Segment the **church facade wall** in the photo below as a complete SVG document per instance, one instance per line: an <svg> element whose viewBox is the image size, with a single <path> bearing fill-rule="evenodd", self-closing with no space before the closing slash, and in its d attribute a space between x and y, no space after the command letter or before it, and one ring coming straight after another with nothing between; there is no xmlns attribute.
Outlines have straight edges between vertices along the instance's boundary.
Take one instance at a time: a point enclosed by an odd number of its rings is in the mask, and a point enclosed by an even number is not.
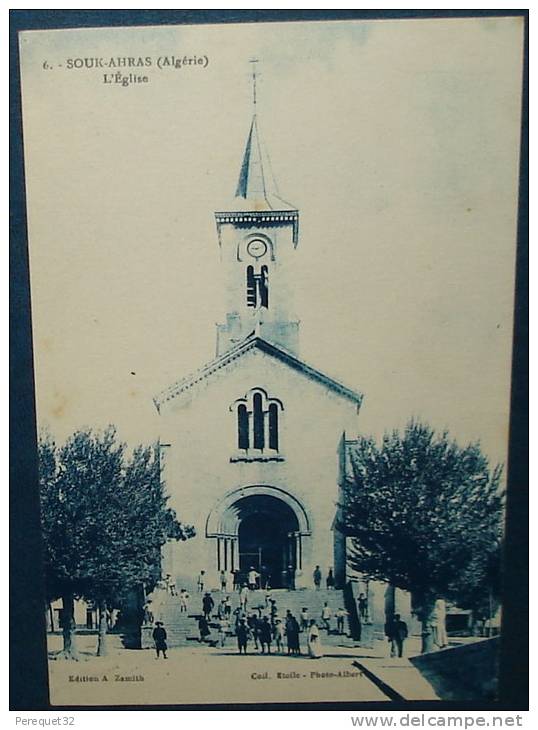
<svg viewBox="0 0 538 730"><path fill-rule="evenodd" d="M192 585L201 570L206 571L207 587L218 587L218 537L208 535L220 521L226 495L236 491L238 498L263 492L277 497L281 491L298 515L301 533L295 586L312 585L312 573L316 565L320 565L324 579L330 566L342 572L342 566L335 566L334 538L332 528L338 497L338 445L343 429L356 435L358 405L265 352L254 348L183 393L163 404L161 410L163 447L163 475L172 505L182 521L195 527L197 536L183 543L169 544L165 550L163 572L171 574L180 587ZM248 454L238 448L237 413L233 405L253 388L263 388L269 398L278 399L282 405L278 421L279 451L265 451L260 456L273 459L266 461L243 460L257 455L250 448ZM224 549L227 553L227 569L231 568L231 539L221 543L220 568L224 563ZM224 526L222 537L233 528ZM341 552L336 554L339 561L345 559Z"/></svg>

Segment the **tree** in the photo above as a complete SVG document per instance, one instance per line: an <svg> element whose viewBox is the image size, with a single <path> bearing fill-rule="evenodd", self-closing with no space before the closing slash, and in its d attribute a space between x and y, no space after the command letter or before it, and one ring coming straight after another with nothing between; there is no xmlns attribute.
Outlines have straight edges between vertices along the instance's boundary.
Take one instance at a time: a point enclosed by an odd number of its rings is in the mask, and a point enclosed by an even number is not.
<svg viewBox="0 0 538 730"><path fill-rule="evenodd" d="M385 435L379 448L372 438L360 438L351 451L351 473L343 486L340 529L352 538L350 563L357 571L410 592L417 615L422 624L422 652L433 649L432 618L436 598L454 598L483 581L490 556L499 543L502 527L502 497L499 486L502 469L498 466L491 470L477 442L462 448L444 432L438 435L426 424L410 421L401 436L397 431Z"/></svg>
<svg viewBox="0 0 538 730"><path fill-rule="evenodd" d="M460 608L470 610L472 614L472 627L474 632L477 620L483 622L483 627L487 621L491 632L491 621L499 608L501 596L501 580L502 542L492 546L492 550L488 554L475 556L462 576L457 585L449 587L449 594Z"/></svg>
<svg viewBox="0 0 538 730"><path fill-rule="evenodd" d="M40 439L39 450L43 527L46 550L46 580L49 597L62 597L63 611L64 656L77 658L74 636L73 606L75 598L79 597L96 603L99 611L98 655L106 654L107 610L116 605L132 590L143 584L151 589L159 578L161 546L169 539L186 539L194 534L193 528L180 524L173 510L169 508L160 474L159 451L157 447L138 447L127 460L125 444L117 443L114 427L109 427L102 435L83 430L75 434L59 449L46 437Z"/></svg>
<svg viewBox="0 0 538 730"><path fill-rule="evenodd" d="M58 491L57 480L59 473L56 447L48 433L40 436L38 447L39 453L39 478L42 524L44 543L45 582L48 602L61 597L63 606L60 623L63 634L63 653L65 657L77 659L78 654L74 638L74 613L72 581L67 577L74 572L75 565L71 562L69 557L73 552L69 543L69 536L64 527L67 521L66 509Z"/></svg>

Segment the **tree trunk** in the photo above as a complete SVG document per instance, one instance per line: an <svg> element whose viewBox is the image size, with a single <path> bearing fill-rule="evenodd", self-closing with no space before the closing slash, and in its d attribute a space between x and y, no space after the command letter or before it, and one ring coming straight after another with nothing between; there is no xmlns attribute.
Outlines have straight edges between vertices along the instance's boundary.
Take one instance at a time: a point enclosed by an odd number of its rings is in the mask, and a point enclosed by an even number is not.
<svg viewBox="0 0 538 730"><path fill-rule="evenodd" d="M99 603L99 628L98 637L97 656L107 656L107 605L105 600L101 600Z"/></svg>
<svg viewBox="0 0 538 730"><path fill-rule="evenodd" d="M493 613L492 602L493 604L492 597L492 592L490 587L488 597L488 629L487 636L490 637L493 635L492 626Z"/></svg>
<svg viewBox="0 0 538 730"><path fill-rule="evenodd" d="M76 644L75 624L74 613L74 599L72 593L67 593L62 598L62 619L63 645L63 650L62 654L65 659L78 660L79 656Z"/></svg>
<svg viewBox="0 0 538 730"><path fill-rule="evenodd" d="M422 632L421 636L422 640L421 653L425 653L433 651L435 647L434 642L434 635L433 628L435 604L435 599L429 598L425 598L421 606L420 617L422 625Z"/></svg>
<svg viewBox="0 0 538 730"><path fill-rule="evenodd" d="M478 634L478 628L476 616L475 611L471 611L471 614L469 624L470 635L473 636L477 636Z"/></svg>
<svg viewBox="0 0 538 730"><path fill-rule="evenodd" d="M51 602L48 606L49 612L50 632L53 633L55 629L54 622L54 613Z"/></svg>

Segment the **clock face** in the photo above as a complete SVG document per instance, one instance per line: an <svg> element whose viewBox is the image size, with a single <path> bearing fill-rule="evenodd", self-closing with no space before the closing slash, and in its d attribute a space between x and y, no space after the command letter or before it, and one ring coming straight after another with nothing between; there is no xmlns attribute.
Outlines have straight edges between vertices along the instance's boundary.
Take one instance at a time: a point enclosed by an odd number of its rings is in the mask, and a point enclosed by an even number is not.
<svg viewBox="0 0 538 730"><path fill-rule="evenodd" d="M264 256L267 251L267 243L260 239L252 239L247 246L247 251L249 255L255 258L260 258Z"/></svg>

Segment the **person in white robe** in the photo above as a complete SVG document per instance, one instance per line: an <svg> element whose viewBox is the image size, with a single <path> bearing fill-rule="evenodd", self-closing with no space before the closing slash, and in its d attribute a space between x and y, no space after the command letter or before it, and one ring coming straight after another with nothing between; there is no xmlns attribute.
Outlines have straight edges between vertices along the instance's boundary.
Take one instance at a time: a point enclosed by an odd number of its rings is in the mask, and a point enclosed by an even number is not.
<svg viewBox="0 0 538 730"><path fill-rule="evenodd" d="M323 655L320 637L320 631L314 619L311 619L307 634L307 645L310 658L321 658Z"/></svg>

